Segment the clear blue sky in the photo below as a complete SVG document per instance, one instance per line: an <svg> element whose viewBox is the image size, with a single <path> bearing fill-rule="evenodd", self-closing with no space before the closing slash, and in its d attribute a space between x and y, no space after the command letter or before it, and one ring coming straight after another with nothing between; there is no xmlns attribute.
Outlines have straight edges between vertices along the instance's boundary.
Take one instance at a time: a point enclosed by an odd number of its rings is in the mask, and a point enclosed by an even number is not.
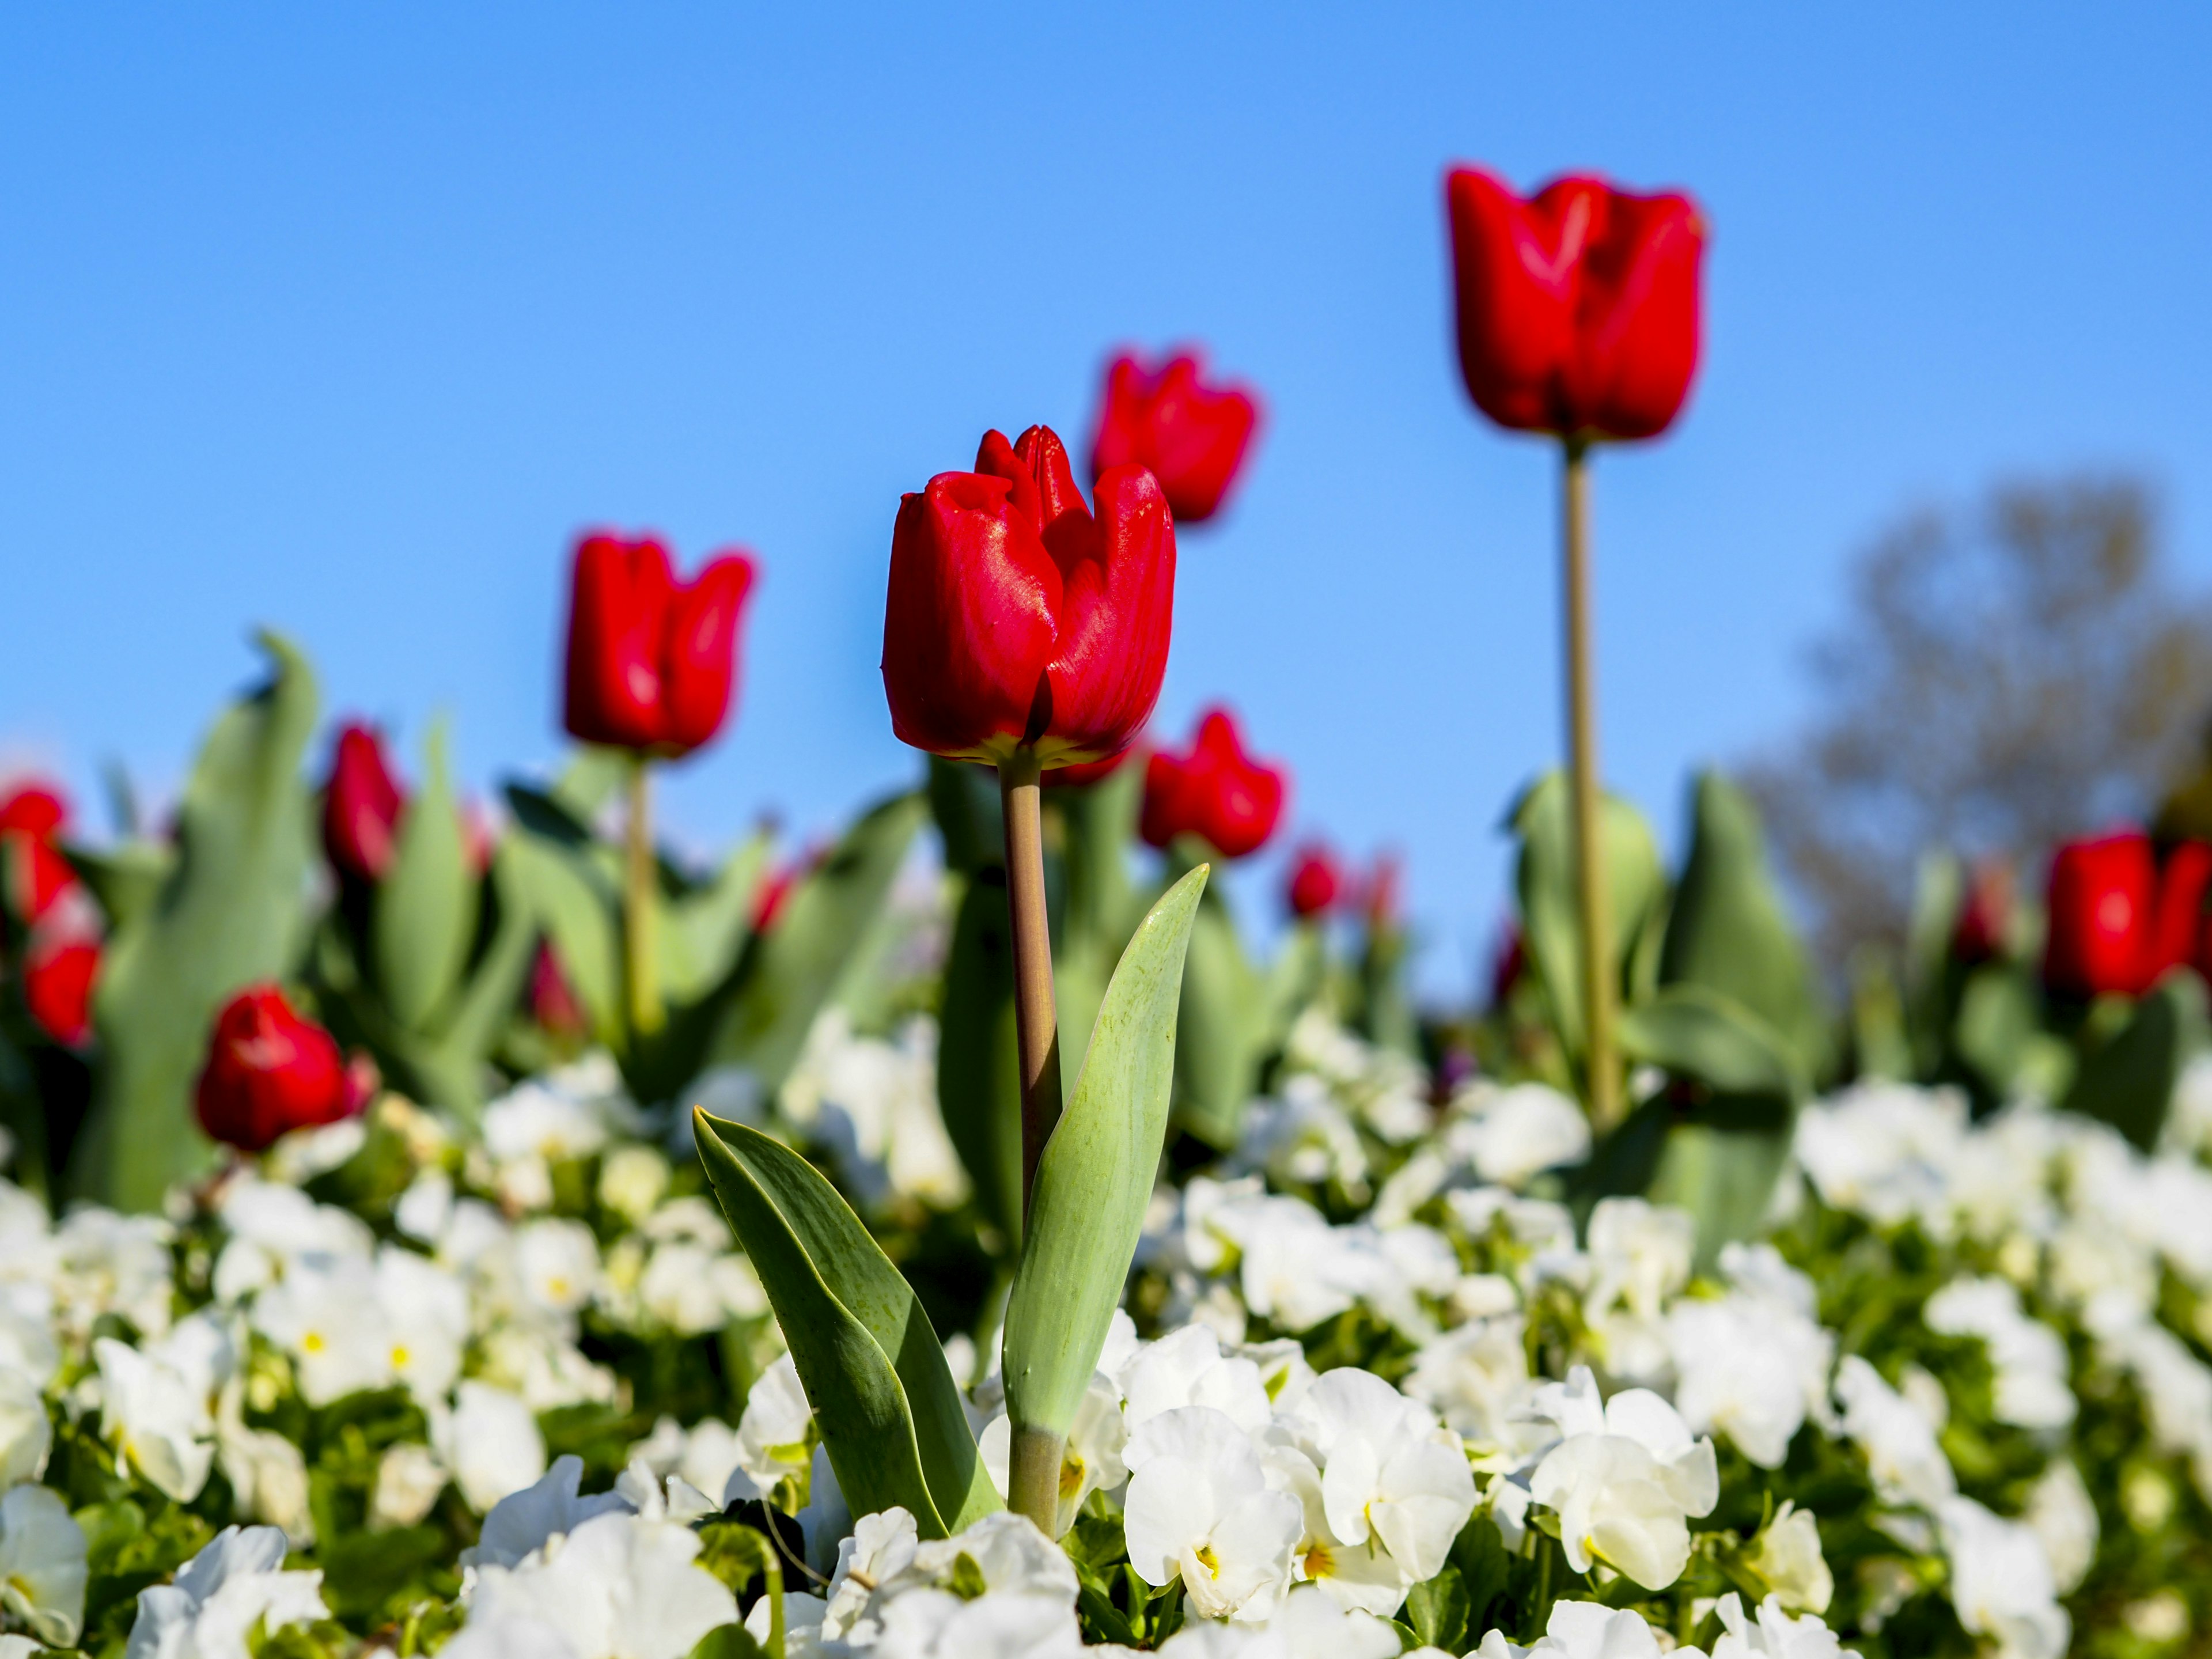
<svg viewBox="0 0 2212 1659"><path fill-rule="evenodd" d="M1687 414L1667 441L1602 457L1597 488L1603 727L1608 771L1676 836L1686 770L1778 738L1802 709L1802 645L1838 608L1847 556L1899 509L2011 472L2087 464L2144 468L2164 489L2172 550L2193 580L2212 578L2212 13L2190 6L1514 7L830 8L402 5L14 8L0 21L0 493L8 516L0 736L9 762L58 765L86 799L106 757L167 793L214 708L251 675L250 623L288 630L319 665L330 708L390 722L412 757L428 713L448 708L475 787L558 754L555 665L567 544L586 523L664 530L685 562L738 541L763 563L734 729L672 780L668 812L691 843L714 844L770 805L803 836L915 771L890 734L876 672L889 532L899 492L968 460L985 426L1085 428L1100 356L1117 342L1201 341L1269 400L1259 458L1226 523L1186 536L1164 729L1224 695L1296 772L1295 826L1406 851L1432 989L1461 987L1486 947L1506 873L1497 819L1514 788L1557 753L1551 456L1483 427L1462 399L1449 347L1439 174L1452 159L1482 159L1525 186L1568 167L1695 191L1711 220L1708 357Z"/></svg>

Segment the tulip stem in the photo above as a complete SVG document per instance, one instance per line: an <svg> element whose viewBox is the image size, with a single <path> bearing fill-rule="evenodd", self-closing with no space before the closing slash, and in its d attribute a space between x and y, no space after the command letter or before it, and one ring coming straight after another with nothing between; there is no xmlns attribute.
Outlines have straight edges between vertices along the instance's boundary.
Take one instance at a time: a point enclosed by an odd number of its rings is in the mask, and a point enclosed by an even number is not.
<svg viewBox="0 0 2212 1659"><path fill-rule="evenodd" d="M1615 1047L1615 991L1601 843L1590 609L1588 441L1571 436L1565 441L1563 477L1563 562L1572 839L1580 927L1587 1094L1593 1128L1602 1134L1621 1119L1620 1077Z"/></svg>
<svg viewBox="0 0 2212 1659"><path fill-rule="evenodd" d="M1061 1103L1057 1022L1042 844L1040 766L1035 752L1024 749L1000 765L1014 963L1017 1026L1021 1083L1023 1166L1022 1186L1023 1223L1025 1229L1031 1188L1043 1146L1059 1115Z"/></svg>
<svg viewBox="0 0 2212 1659"><path fill-rule="evenodd" d="M634 755L629 781L624 902L625 966L631 1036L635 1039L657 1033L664 1023L654 933L657 871L650 811L650 761L644 754Z"/></svg>
<svg viewBox="0 0 2212 1659"><path fill-rule="evenodd" d="M1048 1537L1055 1537L1061 1473L1065 1455L1065 1437L1048 1430L1018 1425L1012 1428L1009 1448L1008 1507L1031 1520Z"/></svg>

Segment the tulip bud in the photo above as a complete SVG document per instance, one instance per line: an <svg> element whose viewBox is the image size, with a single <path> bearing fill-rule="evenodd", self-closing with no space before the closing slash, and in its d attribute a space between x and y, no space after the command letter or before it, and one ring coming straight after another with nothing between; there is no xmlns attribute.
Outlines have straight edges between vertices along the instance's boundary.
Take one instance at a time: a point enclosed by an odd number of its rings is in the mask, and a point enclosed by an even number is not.
<svg viewBox="0 0 2212 1659"><path fill-rule="evenodd" d="M2054 856L2050 879L2044 977L2050 989L2063 995L2086 997L2109 993L2133 994L2143 988L2142 967L2147 957L2156 889L2156 868L2148 836L2130 831L2063 845Z"/></svg>
<svg viewBox="0 0 2212 1659"><path fill-rule="evenodd" d="M324 795L322 830L325 854L332 867L343 874L371 884L382 878L392 859L398 822L406 799L389 766L380 734L364 723L349 722L339 732Z"/></svg>
<svg viewBox="0 0 2212 1659"><path fill-rule="evenodd" d="M732 551L711 560L690 585L675 582L664 545L651 538L631 542L595 534L580 543L574 559L566 667L565 727L579 740L678 757L713 738L726 715L737 676L737 634L756 569L750 557Z"/></svg>
<svg viewBox="0 0 2212 1659"><path fill-rule="evenodd" d="M771 872L756 892L750 921L750 932L763 935L774 927L799 878L817 860L810 858L790 860Z"/></svg>
<svg viewBox="0 0 2212 1659"><path fill-rule="evenodd" d="M529 986L529 1003L533 1019L550 1034L564 1040L579 1041L589 1031L589 1016L572 988L550 942L541 939L534 958Z"/></svg>
<svg viewBox="0 0 2212 1659"><path fill-rule="evenodd" d="M1146 842L1164 848L1180 834L1200 836L1225 858L1242 857L1263 845L1274 830L1283 807L1286 785L1285 772L1257 762L1245 753L1232 715L1218 706L1204 714L1189 754L1179 757L1164 751L1154 752L1148 763L1139 830Z"/></svg>
<svg viewBox="0 0 2212 1659"><path fill-rule="evenodd" d="M1958 962L1971 965L1993 958L2003 951L2013 907L2013 873L2009 864L1999 858L1977 861L1968 873L1966 890L1954 925L1951 953Z"/></svg>
<svg viewBox="0 0 2212 1659"><path fill-rule="evenodd" d="M1446 186L1455 268L1459 346L1465 384L1478 408L1504 427L1578 438L1637 439L1656 435L1672 423L1686 397L1699 349L1699 270L1705 231L1695 204L1681 194L1632 196L1593 176L1562 177L1524 201L1486 171L1462 167L1451 172Z"/></svg>
<svg viewBox="0 0 2212 1659"><path fill-rule="evenodd" d="M1335 903L1342 888L1342 873L1332 851L1318 842L1310 844L1299 851L1285 890L1287 905L1293 915L1304 921L1326 914Z"/></svg>
<svg viewBox="0 0 2212 1659"><path fill-rule="evenodd" d="M278 987L266 983L246 988L223 1007L216 1022L207 1060L198 1079L196 1096L198 1121L210 1137L248 1152L258 1152L291 1130L336 1121L360 1109L367 1097L347 1067L330 1032L296 1014Z"/></svg>
<svg viewBox="0 0 2212 1659"><path fill-rule="evenodd" d="M1150 372L1133 356L1119 356L1110 364L1091 454L1094 480L1115 467L1133 465L1148 469L1158 481L1177 524L1189 525L1212 516L1239 471L1256 424L1258 410L1252 396L1239 388L1209 386L1200 380L1198 358L1187 354L1171 357Z"/></svg>
<svg viewBox="0 0 2212 1659"><path fill-rule="evenodd" d="M59 848L58 838L67 821L67 805L54 788L35 782L16 791L0 804L0 874L6 878L8 902L16 915L26 923L40 921L76 884L74 871Z"/></svg>
<svg viewBox="0 0 2212 1659"><path fill-rule="evenodd" d="M79 939L32 948L23 969L22 994L32 1019L56 1042L71 1048L82 1044L90 1031L90 998L102 955L98 943Z"/></svg>
<svg viewBox="0 0 2212 1659"><path fill-rule="evenodd" d="M1047 768L1098 761L1125 750L1150 715L1164 676L1171 624L1176 544L1172 516L1158 483L1140 467L1115 467L1098 478L1091 507L1075 486L1064 447L1049 428L1032 427L1012 446L996 430L985 434L974 472L940 474L902 501L893 536L882 667L895 732L906 744L944 757L1000 763L1026 748Z"/></svg>

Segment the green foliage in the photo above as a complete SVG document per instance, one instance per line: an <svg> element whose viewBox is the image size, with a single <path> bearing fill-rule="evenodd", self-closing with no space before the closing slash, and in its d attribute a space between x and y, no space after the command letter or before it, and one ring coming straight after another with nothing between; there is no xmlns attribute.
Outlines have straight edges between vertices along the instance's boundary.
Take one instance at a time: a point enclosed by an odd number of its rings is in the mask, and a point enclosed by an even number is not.
<svg viewBox="0 0 2212 1659"><path fill-rule="evenodd" d="M1204 864L1183 877L1152 908L1131 940L1107 990L1082 1075L1040 1158L1026 1232L1006 1316L1005 1381L1008 1411L1015 1425L1066 1433L1090 1380L1121 1295L1155 1180L1168 1121L1183 961L1209 872Z"/></svg>
<svg viewBox="0 0 2212 1659"><path fill-rule="evenodd" d="M901 1504L915 1514L924 1537L945 1536L1000 1506L968 1431L962 1405L938 1340L915 1293L835 1189L796 1154L757 1130L694 1114L697 1143L722 1208L765 1286L821 1429L840 1486L856 1514Z"/></svg>
<svg viewBox="0 0 2212 1659"><path fill-rule="evenodd" d="M1207 890L1191 924L1181 989L1180 1040L1175 1051L1175 1119L1188 1132L1217 1151L1232 1148L1237 1142L1245 1107L1255 1089L1263 1052L1267 1012L1266 987L1243 951L1232 915L1218 887ZM1179 880L1197 861L1195 843L1178 847L1171 868Z"/></svg>
<svg viewBox="0 0 2212 1659"><path fill-rule="evenodd" d="M1020 1237L1022 1159L1020 1096L1011 922L1004 866L988 864L969 877L961 893L944 973L939 1017L937 1089L940 1114L974 1187L978 1206L1005 1242Z"/></svg>
<svg viewBox="0 0 2212 1659"><path fill-rule="evenodd" d="M2136 1003L2126 1024L2106 1042L2086 1054L2063 1102L2066 1108L2111 1124L2142 1152L2154 1148L2173 1090L2190 1053L2203 1044L2206 1021L2206 992L2203 981L2191 969L2174 970Z"/></svg>
<svg viewBox="0 0 2212 1659"><path fill-rule="evenodd" d="M465 836L447 774L445 722L439 720L429 729L422 781L399 820L392 863L375 891L372 936L378 981L392 1017L403 1028L419 1030L453 990L465 965L476 921L477 885L468 866Z"/></svg>
<svg viewBox="0 0 2212 1659"><path fill-rule="evenodd" d="M115 921L94 1005L102 1055L95 1103L76 1153L71 1183L77 1192L127 1209L153 1210L171 1182L193 1175L207 1155L190 1111L191 1089L205 1057L209 1030L222 1003L247 984L286 975L301 939L309 842L307 794L301 777L301 762L316 717L316 691L308 664L288 641L265 632L258 638L271 665L270 681L222 714L199 753L179 810L177 854L149 902L140 887Z"/></svg>

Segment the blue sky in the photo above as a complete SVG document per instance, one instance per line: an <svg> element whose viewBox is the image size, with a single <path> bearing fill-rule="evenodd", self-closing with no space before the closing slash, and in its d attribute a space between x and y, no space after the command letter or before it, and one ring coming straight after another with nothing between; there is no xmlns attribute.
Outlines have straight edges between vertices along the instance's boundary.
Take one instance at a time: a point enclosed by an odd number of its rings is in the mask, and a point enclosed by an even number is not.
<svg viewBox="0 0 2212 1659"><path fill-rule="evenodd" d="M1897 512L2009 474L2080 465L2141 468L2163 489L2172 550L2193 580L2212 580L2211 13L2192 7L1517 8L1120 5L1028 10L538 5L14 9L0 24L0 489L9 516L0 754L58 768L87 800L107 757L168 793L216 704L252 676L248 627L270 623L309 649L331 708L387 721L411 757L430 712L448 709L475 787L559 754L555 676L567 545L585 524L663 530L686 565L731 542L761 557L740 714L726 738L671 777L669 818L702 848L773 807L803 836L915 771L890 734L876 672L889 532L899 492L969 459L985 426L1085 428L1098 363L1115 343L1197 340L1269 402L1258 459L1225 522L1186 535L1163 726L1176 735L1217 696L1244 712L1256 747L1293 765L1295 827L1405 852L1433 991L1462 988L1486 951L1506 875L1501 810L1558 749L1552 457L1478 422L1449 356L1439 177L1453 159L1484 160L1524 186L1571 167L1697 192L1711 222L1706 364L1670 437L1601 458L1595 517L1606 769L1675 836L1686 771L1783 738L1803 709L1802 645L1839 607L1847 556ZM1273 897L1264 866L1243 881L1255 913Z"/></svg>

